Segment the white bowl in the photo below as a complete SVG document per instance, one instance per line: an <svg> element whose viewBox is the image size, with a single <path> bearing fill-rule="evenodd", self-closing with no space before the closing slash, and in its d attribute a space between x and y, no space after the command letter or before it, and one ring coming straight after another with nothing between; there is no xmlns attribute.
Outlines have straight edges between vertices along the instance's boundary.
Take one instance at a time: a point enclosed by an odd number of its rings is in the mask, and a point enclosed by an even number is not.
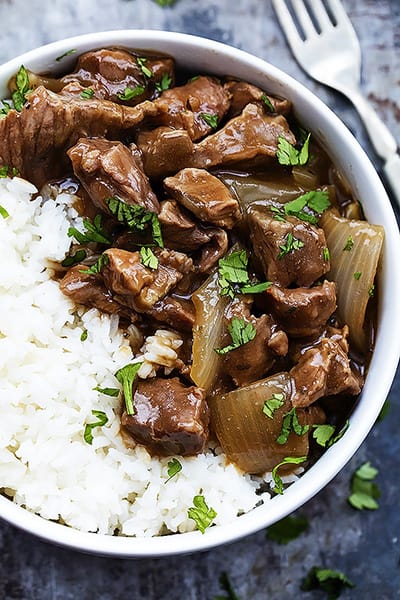
<svg viewBox="0 0 400 600"><path fill-rule="evenodd" d="M350 427L346 435L326 452L303 476L280 496L242 516L227 526L213 526L203 536L199 531L152 538L115 537L82 532L44 519L18 506L4 497L0 497L0 516L7 521L46 540L86 552L123 557L161 556L198 551L229 542L262 529L292 512L312 497L335 476L355 453L376 420L394 377L400 354L400 278L398 264L400 253L400 238L395 218L388 197L374 168L357 141L333 112L301 84L278 69L262 60L237 49L210 40L183 34L157 31L129 30L90 34L67 39L38 48L14 59L0 67L0 98L7 95L7 80L23 65L35 72L56 72L62 67L54 59L72 48L78 50L74 56L65 57L62 62L63 69L73 65L77 55L91 49L116 45L131 48L158 50L174 56L179 66L183 65L192 72L213 73L217 75L232 75L251 82L279 96L285 97L292 101L298 119L319 141L328 151L331 158L348 179L357 198L361 199L366 217L370 222L382 225L385 230L384 254L379 275L379 294L378 327L374 353L361 397L350 419Z"/></svg>

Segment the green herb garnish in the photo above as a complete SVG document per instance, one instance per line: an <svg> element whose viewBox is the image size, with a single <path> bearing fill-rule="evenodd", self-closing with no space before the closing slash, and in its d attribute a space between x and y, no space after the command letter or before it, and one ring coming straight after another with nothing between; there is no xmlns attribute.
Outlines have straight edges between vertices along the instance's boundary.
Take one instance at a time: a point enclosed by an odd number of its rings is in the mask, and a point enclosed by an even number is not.
<svg viewBox="0 0 400 600"><path fill-rule="evenodd" d="M89 274L100 274L105 265L109 264L109 257L108 255L103 253L98 258L94 264L92 265L87 269L80 269L79 271L80 273Z"/></svg>
<svg viewBox="0 0 400 600"><path fill-rule="evenodd" d="M127 87L125 89L122 93L118 93L117 95L120 100L125 101L129 101L138 96L144 93L146 87L138 85L135 88Z"/></svg>
<svg viewBox="0 0 400 600"><path fill-rule="evenodd" d="M275 484L273 491L278 494L283 494L283 483L281 478L278 474L278 469L282 466L288 464L301 464L307 460L307 456L301 457L286 457L272 469L272 477Z"/></svg>
<svg viewBox="0 0 400 600"><path fill-rule="evenodd" d="M27 100L27 95L31 92L28 72L22 64L16 76L16 90L12 94L12 98L15 109L20 113L22 109Z"/></svg>
<svg viewBox="0 0 400 600"><path fill-rule="evenodd" d="M155 85L156 89L160 94L164 91L170 88L172 81L172 77L170 77L168 73L164 73L160 82L157 82Z"/></svg>
<svg viewBox="0 0 400 600"><path fill-rule="evenodd" d="M314 190L306 193L291 201L286 203L281 207L271 207L271 211L275 214L274 218L278 220L285 220L285 216L294 216L301 220L314 224L318 224L318 219L314 213L321 215L330 205L329 195L327 191L321 190Z"/></svg>
<svg viewBox="0 0 400 600"><path fill-rule="evenodd" d="M293 407L289 412L284 415L283 419L281 432L276 441L277 443L282 445L286 443L292 430L296 435L301 436L307 433L309 429L309 424L301 425L299 423L295 407Z"/></svg>
<svg viewBox="0 0 400 600"><path fill-rule="evenodd" d="M330 447L341 439L347 431L349 427L350 423L348 419L347 419L343 427L336 436L332 437L327 443L327 447Z"/></svg>
<svg viewBox="0 0 400 600"><path fill-rule="evenodd" d="M87 88L86 88L80 93L80 97L83 99L92 99L95 93L93 89L89 87Z"/></svg>
<svg viewBox="0 0 400 600"><path fill-rule="evenodd" d="M81 262L86 258L87 254L85 250L83 249L79 249L74 255L70 255L65 258L60 264L64 267L70 267L80 263Z"/></svg>
<svg viewBox="0 0 400 600"><path fill-rule="evenodd" d="M155 244L162 248L164 247L161 230L161 227L156 213L148 211L143 207L138 205L128 205L116 196L107 199L107 204L111 214L115 216L119 222L128 226L131 230L141 232L145 231L149 227L151 227L153 240Z"/></svg>
<svg viewBox="0 0 400 600"><path fill-rule="evenodd" d="M240 600L234 590L232 585L226 572L222 572L219 579L221 587L227 595L218 595L214 597L214 600Z"/></svg>
<svg viewBox="0 0 400 600"><path fill-rule="evenodd" d="M366 462L361 467L357 469L353 475L351 483L351 493L347 501L356 509L361 510L365 509L374 510L380 507L376 501L380 496L380 491L377 485L373 481L378 473L378 470L371 465L370 462Z"/></svg>
<svg viewBox="0 0 400 600"><path fill-rule="evenodd" d="M169 7L173 6L176 2L176 0L152 0L161 7Z"/></svg>
<svg viewBox="0 0 400 600"><path fill-rule="evenodd" d="M0 178L7 178L8 176L9 169L8 165L3 165L5 166L0 167Z"/></svg>
<svg viewBox="0 0 400 600"><path fill-rule="evenodd" d="M137 57L136 59L137 63L141 70L143 74L146 78L152 78L153 76L153 72L144 64L147 62L147 58L141 57Z"/></svg>
<svg viewBox="0 0 400 600"><path fill-rule="evenodd" d="M279 163L283 165L290 165L294 166L299 165L305 165L309 158L309 146L310 134L308 134L301 149L299 151L283 137L281 136L278 137L278 146L276 154Z"/></svg>
<svg viewBox="0 0 400 600"><path fill-rule="evenodd" d="M268 109L271 113L273 113L275 112L275 108L274 106L267 95L264 92L261 97L261 99L264 104Z"/></svg>
<svg viewBox="0 0 400 600"><path fill-rule="evenodd" d="M75 49L71 49L67 51L66 52L59 56L55 59L58 62L62 60L62 59L68 56L76 53L78 51Z"/></svg>
<svg viewBox="0 0 400 600"><path fill-rule="evenodd" d="M304 243L300 240L294 237L290 231L286 238L285 244L279 245L280 251L277 257L279 260L288 254L303 247L304 247Z"/></svg>
<svg viewBox="0 0 400 600"><path fill-rule="evenodd" d="M331 439L335 431L335 426L328 424L320 424L316 425L313 425L313 437L320 446L326 447L328 443Z"/></svg>
<svg viewBox="0 0 400 600"><path fill-rule="evenodd" d="M224 258L219 260L218 267L219 278L218 282L220 286L220 295L227 295L233 299L236 293L250 294L261 293L270 287L272 283L268 282L252 284L247 271L248 259L246 250L239 250L230 254Z"/></svg>
<svg viewBox="0 0 400 600"><path fill-rule="evenodd" d="M217 354L222 355L234 350L247 343L254 339L256 335L256 330L254 326L251 322L247 322L243 319L240 319L234 316L228 328L229 333L232 339L232 343L222 348L216 348L214 349Z"/></svg>
<svg viewBox="0 0 400 600"><path fill-rule="evenodd" d="M167 463L168 467L167 474L168 472L168 479L164 482L167 483L172 478L179 473L182 469L182 465L178 459L174 458Z"/></svg>
<svg viewBox="0 0 400 600"><path fill-rule="evenodd" d="M121 391L117 388L110 388L108 387L102 388L99 386L97 386L92 389L95 391L97 391L102 394L112 397L117 397Z"/></svg>
<svg viewBox="0 0 400 600"><path fill-rule="evenodd" d="M265 401L263 406L262 411L268 418L273 419L275 410L279 409L284 403L284 393L274 393L271 398Z"/></svg>
<svg viewBox="0 0 400 600"><path fill-rule="evenodd" d="M85 342L88 336L88 332L87 329L84 329L81 334L80 339L80 341L84 342L84 340Z"/></svg>
<svg viewBox="0 0 400 600"><path fill-rule="evenodd" d="M353 248L354 244L353 238L350 234L347 239L346 243L343 249L343 251L349 251Z"/></svg>
<svg viewBox="0 0 400 600"><path fill-rule="evenodd" d="M323 257L325 262L329 262L330 260L330 252L328 247L325 247L323 250Z"/></svg>
<svg viewBox="0 0 400 600"><path fill-rule="evenodd" d="M4 117L5 116L9 113L12 108L10 104L7 101L3 100L1 101L0 112L0 117Z"/></svg>
<svg viewBox="0 0 400 600"><path fill-rule="evenodd" d="M344 588L353 588L354 584L349 580L345 574L339 571L317 567L313 567L302 581L301 590L304 591L310 591L316 589L322 590L327 593L327 600L336 600L340 595Z"/></svg>
<svg viewBox="0 0 400 600"><path fill-rule="evenodd" d="M218 114L202 113L200 115L201 117L211 128L216 129L218 125Z"/></svg>
<svg viewBox="0 0 400 600"><path fill-rule="evenodd" d="M93 441L93 437L92 430L97 427L100 427L104 425L108 422L108 418L103 411L92 410L92 415L98 419L95 423L86 424L84 432L84 439L87 443L91 445Z"/></svg>
<svg viewBox="0 0 400 600"><path fill-rule="evenodd" d="M368 292L368 294L371 298L374 297L375 291L375 286L376 285L372 284Z"/></svg>
<svg viewBox="0 0 400 600"><path fill-rule="evenodd" d="M305 516L300 516L290 515L268 527L266 534L267 538L280 544L285 545L297 538L308 529L309 525L308 520Z"/></svg>
<svg viewBox="0 0 400 600"><path fill-rule="evenodd" d="M76 239L78 243L83 244L94 242L94 243L111 244L111 240L107 236L103 230L101 223L103 217L99 214L94 217L93 224L89 218L83 218L83 225L85 230L83 233L73 226L68 229L67 235Z"/></svg>
<svg viewBox="0 0 400 600"><path fill-rule="evenodd" d="M217 515L216 511L212 508L207 506L205 499L203 495L196 495L193 499L193 504L194 506L188 509L188 517L195 521L197 529L204 535L206 529L210 526L212 522Z"/></svg>
<svg viewBox="0 0 400 600"><path fill-rule="evenodd" d="M2 206L0 204L0 214L3 219L5 219L10 216L9 215L8 211Z"/></svg>
<svg viewBox="0 0 400 600"><path fill-rule="evenodd" d="M123 367L116 372L115 376L121 384L123 388L124 398L126 407L126 411L129 416L135 414L133 403L133 384L140 368L143 362L136 363L128 364Z"/></svg>
<svg viewBox="0 0 400 600"><path fill-rule="evenodd" d="M358 281L361 277L362 276L362 272L355 272L353 275L354 279Z"/></svg>
<svg viewBox="0 0 400 600"><path fill-rule="evenodd" d="M158 260L151 249L152 248L146 247L141 247L140 250L140 255L142 264L147 267L155 271L158 267Z"/></svg>

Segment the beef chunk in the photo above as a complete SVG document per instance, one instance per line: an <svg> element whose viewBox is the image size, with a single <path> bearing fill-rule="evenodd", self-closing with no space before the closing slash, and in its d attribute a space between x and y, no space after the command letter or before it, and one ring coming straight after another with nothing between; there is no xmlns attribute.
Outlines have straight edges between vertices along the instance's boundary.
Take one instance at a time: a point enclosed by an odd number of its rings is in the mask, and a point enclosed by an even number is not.
<svg viewBox="0 0 400 600"><path fill-rule="evenodd" d="M324 253L327 246L323 230L292 216L287 217L285 221L276 220L270 211L259 207L252 207L249 212L249 228L254 251L261 264L267 279L283 287L287 287L293 284L300 286L309 286L329 270L330 264Z"/></svg>
<svg viewBox="0 0 400 600"><path fill-rule="evenodd" d="M180 382L178 378L165 379L155 378L138 382L133 398L135 414L130 416L124 411L121 421L123 426L137 442L146 446L151 453L164 456L179 455L185 456L198 454L204 450L208 437L208 429L209 415L204 393L201 389L194 386L187 387Z"/></svg>
<svg viewBox="0 0 400 600"><path fill-rule="evenodd" d="M281 288L276 285L272 285L267 291L267 296L272 313L287 333L294 337L309 337L318 335L336 308L336 286L334 282L324 281L322 285L310 288L301 288L289 289Z"/></svg>
<svg viewBox="0 0 400 600"><path fill-rule="evenodd" d="M70 298L77 304L81 304L91 308L93 307L103 312L110 314L118 314L132 321L137 321L137 314L132 310L125 307L115 301L111 292L106 288L100 275L94 274L88 274L81 272L89 269L88 265L82 264L78 264L69 269L60 282L60 288L63 293Z"/></svg>
<svg viewBox="0 0 400 600"><path fill-rule="evenodd" d="M259 88L245 81L230 81L225 84L225 88L232 94L230 109L228 113L230 117L236 116L241 113L247 104L252 103L259 103L264 109L266 113L270 113L271 110L262 99L266 97L273 107L275 113L286 115L291 111L291 104L289 100L285 99L280 99L266 94Z"/></svg>
<svg viewBox="0 0 400 600"><path fill-rule="evenodd" d="M71 160L75 174L82 183L94 204L105 212L109 212L106 200L111 197L116 196L128 204L134 204L142 206L152 212L158 212L159 208L158 201L150 186L148 179L141 169L134 154L120 142L114 142L101 138L81 138L76 145L69 150L68 154Z"/></svg>
<svg viewBox="0 0 400 600"><path fill-rule="evenodd" d="M201 76L181 86L164 91L159 98L153 102L158 112L156 117L151 119L151 125L168 126L178 129L183 129L187 131L191 139L195 141L210 133L213 129L204 117L204 114L216 116L219 122L228 110L230 101L230 94L216 78L205 76Z"/></svg>
<svg viewBox="0 0 400 600"><path fill-rule="evenodd" d="M94 92L96 98L108 100L118 103L133 105L151 97L152 92L156 83L160 82L163 76L169 77L173 85L174 71L174 62L172 58L164 57L147 57L144 64L153 74L150 80L146 78L135 56L126 50L118 49L103 49L84 53L79 57L75 71L61 78L61 84L68 85L77 82L84 87L90 87ZM128 88L135 90L140 86L145 90L130 100L121 100L119 96Z"/></svg>
<svg viewBox="0 0 400 600"><path fill-rule="evenodd" d="M151 178L161 178L175 173L186 165L191 163L192 157L194 153L194 145L187 131L183 130L178 130L168 127L159 127L150 131L143 131L138 134L136 141L137 145L141 152L142 156L145 173Z"/></svg>
<svg viewBox="0 0 400 600"><path fill-rule="evenodd" d="M265 376L272 367L277 356L285 356L288 351L288 339L286 334L275 322L271 316L263 315L258 318L250 314L250 300L236 300L229 305L225 313L225 322L227 326L234 317L239 318L252 323L256 330L256 336L250 341L235 350L231 350L223 356L224 366L224 372L228 374L237 386L245 386ZM224 341L229 344L228 338Z"/></svg>
<svg viewBox="0 0 400 600"><path fill-rule="evenodd" d="M171 195L181 204L189 210L198 218L203 221L209 222L222 227L231 228L241 219L241 214L237 200L231 194L227 187L216 177L212 175L207 171L202 169L187 168L182 170L175 177L169 177L164 180L164 186L167 192Z"/></svg>
<svg viewBox="0 0 400 600"><path fill-rule="evenodd" d="M306 407L322 397L339 394L346 394L355 395L360 392L362 385L359 377L352 371L348 355L349 349L347 339L349 327L345 326L341 332L335 333L330 337L322 337L316 345L305 351L300 358L299 362L291 369L290 374L292 378L293 390L292 402L295 407Z"/></svg>
<svg viewBox="0 0 400 600"><path fill-rule="evenodd" d="M218 131L195 145L194 155L192 159L191 166L206 168L217 166L229 166L241 164L252 164L255 159L260 159L264 162L275 158L279 137L283 137L293 144L297 141L291 131L285 118L280 115L274 116L266 114L261 106L249 103L240 115L232 119Z"/></svg>
<svg viewBox="0 0 400 600"><path fill-rule="evenodd" d="M108 263L102 268L102 274L106 287L114 293L116 300L122 304L133 308L139 312L144 312L152 307L172 289L182 279L183 275L189 273L193 267L192 260L182 253L166 250L155 250L158 260L158 266L155 270L142 265L140 252L131 252L115 248L104 251L108 258Z"/></svg>
<svg viewBox="0 0 400 600"><path fill-rule="evenodd" d="M21 175L39 187L48 181L65 175L70 169L70 164L65 152L82 137L102 137L117 139L125 133L131 133L137 124L142 121L144 114L153 111L153 103L148 101L134 107L127 107L103 100L64 96L52 92L40 86L29 95L29 100L19 113L12 109L0 122L0 138L2 142L0 149L0 164L7 164L17 168Z"/></svg>
<svg viewBox="0 0 400 600"><path fill-rule="evenodd" d="M191 300L184 299L171 296L166 296L154 304L154 306L145 313L158 322L165 323L177 331L191 332L194 324L195 316L195 309Z"/></svg>
<svg viewBox="0 0 400 600"><path fill-rule="evenodd" d="M225 230L220 228L207 228L207 235L210 235L210 241L202 247L199 258L194 261L196 265L201 273L210 273L220 258L222 258L226 253L228 249L228 236Z"/></svg>

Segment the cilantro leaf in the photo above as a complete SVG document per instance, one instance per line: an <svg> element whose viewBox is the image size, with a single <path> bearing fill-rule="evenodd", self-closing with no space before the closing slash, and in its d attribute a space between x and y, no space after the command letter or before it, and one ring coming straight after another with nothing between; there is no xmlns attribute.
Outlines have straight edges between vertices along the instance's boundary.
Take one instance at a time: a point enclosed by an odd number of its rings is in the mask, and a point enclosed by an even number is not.
<svg viewBox="0 0 400 600"><path fill-rule="evenodd" d="M102 388L99 386L97 386L92 389L106 395L112 397L118 397L120 390L117 388L110 388L108 387Z"/></svg>
<svg viewBox="0 0 400 600"><path fill-rule="evenodd" d="M275 410L279 409L284 403L284 393L273 393L272 397L264 402L263 406L262 411L268 418L273 419Z"/></svg>
<svg viewBox="0 0 400 600"><path fill-rule="evenodd" d="M318 220L314 213L321 215L330 205L329 195L327 191L323 190L312 190L283 205L282 208L272 207L271 210L281 217L285 215L295 216L301 220L309 222L313 224L317 224ZM303 210L306 208L313 213Z"/></svg>
<svg viewBox="0 0 400 600"><path fill-rule="evenodd" d="M268 108L269 112L273 113L275 112L275 108L274 106L267 95L264 92L261 97L261 99L265 106Z"/></svg>
<svg viewBox="0 0 400 600"><path fill-rule="evenodd" d="M349 420L347 419L343 427L336 436L333 437L328 441L327 446L330 447L341 439L348 429L350 424Z"/></svg>
<svg viewBox="0 0 400 600"><path fill-rule="evenodd" d="M88 333L87 329L84 329L81 334L80 339L81 342L86 341L87 337L88 337Z"/></svg>
<svg viewBox="0 0 400 600"><path fill-rule="evenodd" d="M216 600L240 600L234 590L227 573L225 571L221 573L219 580L221 587L227 594L226 596L219 595L213 598Z"/></svg>
<svg viewBox="0 0 400 600"><path fill-rule="evenodd" d="M208 125L215 130L218 126L218 114L202 113L200 115L203 120Z"/></svg>
<svg viewBox="0 0 400 600"><path fill-rule="evenodd" d="M168 468L167 472L169 477L168 478L165 482L166 483L173 477L179 473L182 469L182 465L178 459L174 458L173 458L167 463L168 467Z"/></svg>
<svg viewBox="0 0 400 600"><path fill-rule="evenodd" d="M153 72L144 64L147 62L147 58L143 57L137 57L136 59L137 63L143 74L146 78L152 78L153 76Z"/></svg>
<svg viewBox="0 0 400 600"><path fill-rule="evenodd" d="M5 219L10 216L9 215L8 211L2 206L0 204L0 214L3 219Z"/></svg>
<svg viewBox="0 0 400 600"><path fill-rule="evenodd" d="M353 275L354 279L358 281L361 277L362 276L362 272L355 272Z"/></svg>
<svg viewBox="0 0 400 600"><path fill-rule="evenodd" d="M152 0L161 7L169 7L173 6L176 2L178 0Z"/></svg>
<svg viewBox="0 0 400 600"><path fill-rule="evenodd" d="M6 100L1 100L0 113L0 117L3 117L7 115L9 113L12 108L9 102L5 101Z"/></svg>
<svg viewBox="0 0 400 600"><path fill-rule="evenodd" d="M212 522L217 515L216 511L212 508L207 506L205 499L203 495L196 495L193 499L193 504L194 506L188 509L188 517L195 521L197 529L204 535L206 528L210 526Z"/></svg>
<svg viewBox="0 0 400 600"><path fill-rule="evenodd" d="M98 258L94 264L87 269L80 269L79 271L80 273L91 274L98 274L102 272L103 267L109 264L109 256L106 254L101 254Z"/></svg>
<svg viewBox="0 0 400 600"><path fill-rule="evenodd" d="M278 473L279 468L284 465L289 464L301 464L307 460L307 456L301 457L286 457L272 469L272 477L275 484L273 491L278 494L283 494L283 482L281 478Z"/></svg>
<svg viewBox="0 0 400 600"><path fill-rule="evenodd" d="M310 591L315 589L319 589L326 592L328 600L336 600L340 595L344 588L353 588L354 584L350 581L344 573L329 569L325 569L314 566L309 572L302 582L301 589L304 591Z"/></svg>
<svg viewBox="0 0 400 600"><path fill-rule="evenodd" d="M228 353L230 351L234 350L247 343L254 339L256 335L256 330L254 326L251 322L247 322L243 319L240 319L234 316L229 327L228 325L228 330L230 334L232 339L232 343L222 348L214 348L215 352L220 355Z"/></svg>
<svg viewBox="0 0 400 600"><path fill-rule="evenodd" d="M134 88L128 87L127 86L123 92L117 94L118 98L123 101L129 101L134 98L144 93L146 87L138 85Z"/></svg>
<svg viewBox="0 0 400 600"><path fill-rule="evenodd" d="M354 243L353 239L351 235L349 235L346 242L345 246L343 247L343 251L349 251L353 248L354 244Z"/></svg>
<svg viewBox="0 0 400 600"><path fill-rule="evenodd" d="M155 271L158 267L158 260L151 249L152 248L146 247L141 247L140 250L141 261L143 265Z"/></svg>
<svg viewBox="0 0 400 600"><path fill-rule="evenodd" d="M129 416L135 414L133 403L133 384L140 368L143 363L139 362L140 363L134 363L128 364L118 370L114 375L123 387L124 398L126 407L126 411Z"/></svg>
<svg viewBox="0 0 400 600"><path fill-rule="evenodd" d="M31 92L28 72L22 64L16 76L15 82L17 88L12 94L12 98L14 105L15 109L20 113L22 109L27 100L27 95Z"/></svg>
<svg viewBox="0 0 400 600"><path fill-rule="evenodd" d="M267 538L280 544L284 545L297 538L304 532L307 530L309 525L308 520L305 516L300 516L290 515L268 527L266 534Z"/></svg>
<svg viewBox="0 0 400 600"><path fill-rule="evenodd" d="M80 97L83 99L92 99L95 93L93 89L89 87L87 88L86 88L80 93Z"/></svg>
<svg viewBox="0 0 400 600"><path fill-rule="evenodd" d="M279 260L288 254L303 247L304 247L304 243L300 240L294 237L292 233L288 232L285 243L279 246L280 250L277 257Z"/></svg>
<svg viewBox="0 0 400 600"><path fill-rule="evenodd" d="M378 470L372 466L369 462L365 462L359 469L357 469L353 475L351 483L351 493L347 501L356 509L361 510L365 509L374 510L380 507L376 501L380 496L380 491L377 485L373 481L378 473Z"/></svg>
<svg viewBox="0 0 400 600"><path fill-rule="evenodd" d="M103 230L101 225L102 217L99 213L94 219L93 224L89 218L83 218L83 225L85 230L83 233L73 226L68 229L67 235L76 239L78 243L83 244L94 242L97 243L107 244L107 245L111 244L111 240L107 236Z"/></svg>
<svg viewBox="0 0 400 600"><path fill-rule="evenodd" d="M269 288L273 284L269 282L258 283L252 284L249 277L247 269L248 263L248 258L246 250L238 250L219 260L218 267L220 291L220 295L227 295L232 298L234 298L235 293L251 294L260 293Z"/></svg>
<svg viewBox="0 0 400 600"><path fill-rule="evenodd" d="M327 444L332 437L335 431L335 426L328 424L319 424L317 425L313 425L313 437L320 446L325 447L327 446Z"/></svg>
<svg viewBox="0 0 400 600"><path fill-rule="evenodd" d="M87 443L91 445L93 441L93 437L92 430L96 427L100 427L104 425L108 422L108 418L103 411L92 410L92 415L98 419L95 423L86 424L84 432L84 439Z"/></svg>
<svg viewBox="0 0 400 600"><path fill-rule="evenodd" d="M59 56L55 59L58 63L59 62L64 58L68 56L76 53L78 51L75 49L71 49L67 51L66 52Z"/></svg>
<svg viewBox="0 0 400 600"><path fill-rule="evenodd" d="M260 293L266 291L270 286L271 288L272 282L267 281L269 282L264 282L260 283L245 285L241 287L240 288L240 293L245 294L253 294Z"/></svg>
<svg viewBox="0 0 400 600"><path fill-rule="evenodd" d="M283 445L286 443L291 432L293 430L295 434L300 436L303 435L309 431L309 425L307 424L302 426L298 421L298 419L295 407L293 407L283 418L281 433L276 440L277 443Z"/></svg>
<svg viewBox="0 0 400 600"><path fill-rule="evenodd" d="M308 134L301 149L299 151L283 137L281 136L278 137L278 146L276 154L279 163L283 165L289 165L293 166L300 165L304 165L308 162L309 156L309 146L310 134Z"/></svg>
<svg viewBox="0 0 400 600"><path fill-rule="evenodd" d="M84 249L80 249L73 255L68 255L60 264L64 267L70 267L74 265L78 264L84 260L86 258L87 254L85 250Z"/></svg>
<svg viewBox="0 0 400 600"><path fill-rule="evenodd" d="M114 196L105 200L112 215L116 217L119 222L125 224L133 231L142 232L150 227L152 231L152 236L155 244L162 248L164 247L160 225L157 214L146 210L143 206L135 205L128 205L116 196Z"/></svg>
<svg viewBox="0 0 400 600"><path fill-rule="evenodd" d="M172 82L172 78L170 77L168 73L164 73L160 82L157 82L155 85L156 89L160 94L164 91L170 88Z"/></svg>

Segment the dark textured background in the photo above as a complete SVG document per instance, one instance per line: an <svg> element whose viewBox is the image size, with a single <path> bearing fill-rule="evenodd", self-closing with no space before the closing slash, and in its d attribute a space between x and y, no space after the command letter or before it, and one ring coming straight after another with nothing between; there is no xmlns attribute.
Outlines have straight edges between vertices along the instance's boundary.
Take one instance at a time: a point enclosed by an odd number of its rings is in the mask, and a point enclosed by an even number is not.
<svg viewBox="0 0 400 600"><path fill-rule="evenodd" d="M400 421L400 373L390 393L390 408L388 416L376 425L352 461L331 484L298 512L310 518L310 530L285 547L268 541L263 530L236 543L201 554L167 559L130 561L87 556L51 546L4 523L0 523L0 599L47 600L119 600L211 600L221 591L218 580L221 571L227 571L240 600L314 599L325 597L320 593L302 593L299 587L302 578L314 564L344 571L357 586L341 595L343 599L392 600L400 597L399 425ZM379 169L379 165L356 113L344 98L310 80L293 61L277 23L269 0L179 0L173 8L161 8L149 0L0 0L0 63L44 43L80 33L110 29L136 28L163 29L201 35L234 45L266 59L303 82L333 108L353 132ZM400 0L343 0L360 38L363 54L362 86L365 93L400 141ZM377 511L354 511L346 502L352 472L367 459L379 469L378 482L382 493Z"/></svg>

